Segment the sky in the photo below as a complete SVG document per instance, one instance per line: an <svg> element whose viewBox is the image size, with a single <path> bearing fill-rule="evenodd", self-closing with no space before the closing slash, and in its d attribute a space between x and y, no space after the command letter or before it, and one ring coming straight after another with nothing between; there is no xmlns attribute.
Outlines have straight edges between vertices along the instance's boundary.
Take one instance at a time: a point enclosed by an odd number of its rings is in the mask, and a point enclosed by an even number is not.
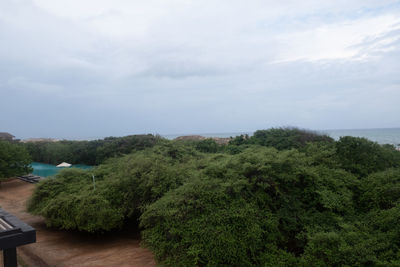
<svg viewBox="0 0 400 267"><path fill-rule="evenodd" d="M108 0L0 0L0 131L10 132L18 138L45 137L79 139L147 133L168 134L248 132L272 127L291 126L318 130L325 129L382 128L400 127L400 1L388 0L305 0L299 1L239 0L166 0L160 1Z"/></svg>

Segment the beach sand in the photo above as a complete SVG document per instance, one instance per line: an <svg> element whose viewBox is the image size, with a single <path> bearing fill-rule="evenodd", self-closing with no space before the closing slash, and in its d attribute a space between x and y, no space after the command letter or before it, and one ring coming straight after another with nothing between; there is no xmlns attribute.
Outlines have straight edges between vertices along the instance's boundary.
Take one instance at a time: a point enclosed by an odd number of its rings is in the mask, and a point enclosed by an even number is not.
<svg viewBox="0 0 400 267"><path fill-rule="evenodd" d="M0 192L0 206L5 210L35 228L37 232L37 243L22 246L17 249L18 257L29 267L56 266L62 267L79 266L156 266L152 253L147 249L140 247L140 236L136 233L122 232L95 237L96 236L74 232L61 231L47 228L42 217L31 215L25 211L26 202L32 193L34 185L16 179L12 179L1 183Z"/></svg>

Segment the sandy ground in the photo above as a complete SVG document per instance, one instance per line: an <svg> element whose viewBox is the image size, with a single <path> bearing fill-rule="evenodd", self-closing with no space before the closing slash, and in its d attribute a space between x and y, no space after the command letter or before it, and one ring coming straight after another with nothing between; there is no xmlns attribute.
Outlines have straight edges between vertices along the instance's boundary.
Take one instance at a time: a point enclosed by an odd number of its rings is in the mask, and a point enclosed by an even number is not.
<svg viewBox="0 0 400 267"><path fill-rule="evenodd" d="M4 209L35 228L37 232L37 241L36 243L18 247L17 251L18 255L26 265L31 267L54 266L64 267L77 266L156 266L152 253L148 250L140 247L140 239L138 234L126 232L116 234L97 237L79 233L55 230L46 228L43 218L31 215L25 211L25 205L27 200L32 193L34 185L15 179L1 183L0 192L0 206Z"/></svg>

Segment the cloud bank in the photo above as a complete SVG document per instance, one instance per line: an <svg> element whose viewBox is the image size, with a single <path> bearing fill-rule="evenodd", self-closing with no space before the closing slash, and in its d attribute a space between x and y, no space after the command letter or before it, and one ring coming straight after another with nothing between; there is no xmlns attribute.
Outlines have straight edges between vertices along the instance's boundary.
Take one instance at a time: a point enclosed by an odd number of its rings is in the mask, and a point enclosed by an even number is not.
<svg viewBox="0 0 400 267"><path fill-rule="evenodd" d="M172 0L165 1L91 0L82 1L72 0L6 0L0 2L0 125L2 131L8 131L21 138L32 137L82 138L139 133L192 133L249 131L273 126L292 125L316 129L350 128L399 127L400 95L400 1L317 1L311 0L280 3L273 1L194 1Z"/></svg>

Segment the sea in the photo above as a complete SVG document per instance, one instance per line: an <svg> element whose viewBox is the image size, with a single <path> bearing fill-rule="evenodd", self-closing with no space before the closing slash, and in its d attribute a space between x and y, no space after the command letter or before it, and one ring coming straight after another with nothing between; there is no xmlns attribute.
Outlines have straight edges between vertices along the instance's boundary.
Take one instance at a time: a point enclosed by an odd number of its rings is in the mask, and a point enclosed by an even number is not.
<svg viewBox="0 0 400 267"><path fill-rule="evenodd" d="M319 133L326 134L337 140L341 137L346 136L363 137L380 144L391 144L396 146L400 146L400 128L378 128L374 129L340 129L324 130L320 130L314 131ZM255 132L232 132L230 133L214 133L182 134L178 134L160 135L163 137L169 139L174 139L179 136L188 135L200 135L206 137L219 137L226 138L238 136L246 134L250 136Z"/></svg>

